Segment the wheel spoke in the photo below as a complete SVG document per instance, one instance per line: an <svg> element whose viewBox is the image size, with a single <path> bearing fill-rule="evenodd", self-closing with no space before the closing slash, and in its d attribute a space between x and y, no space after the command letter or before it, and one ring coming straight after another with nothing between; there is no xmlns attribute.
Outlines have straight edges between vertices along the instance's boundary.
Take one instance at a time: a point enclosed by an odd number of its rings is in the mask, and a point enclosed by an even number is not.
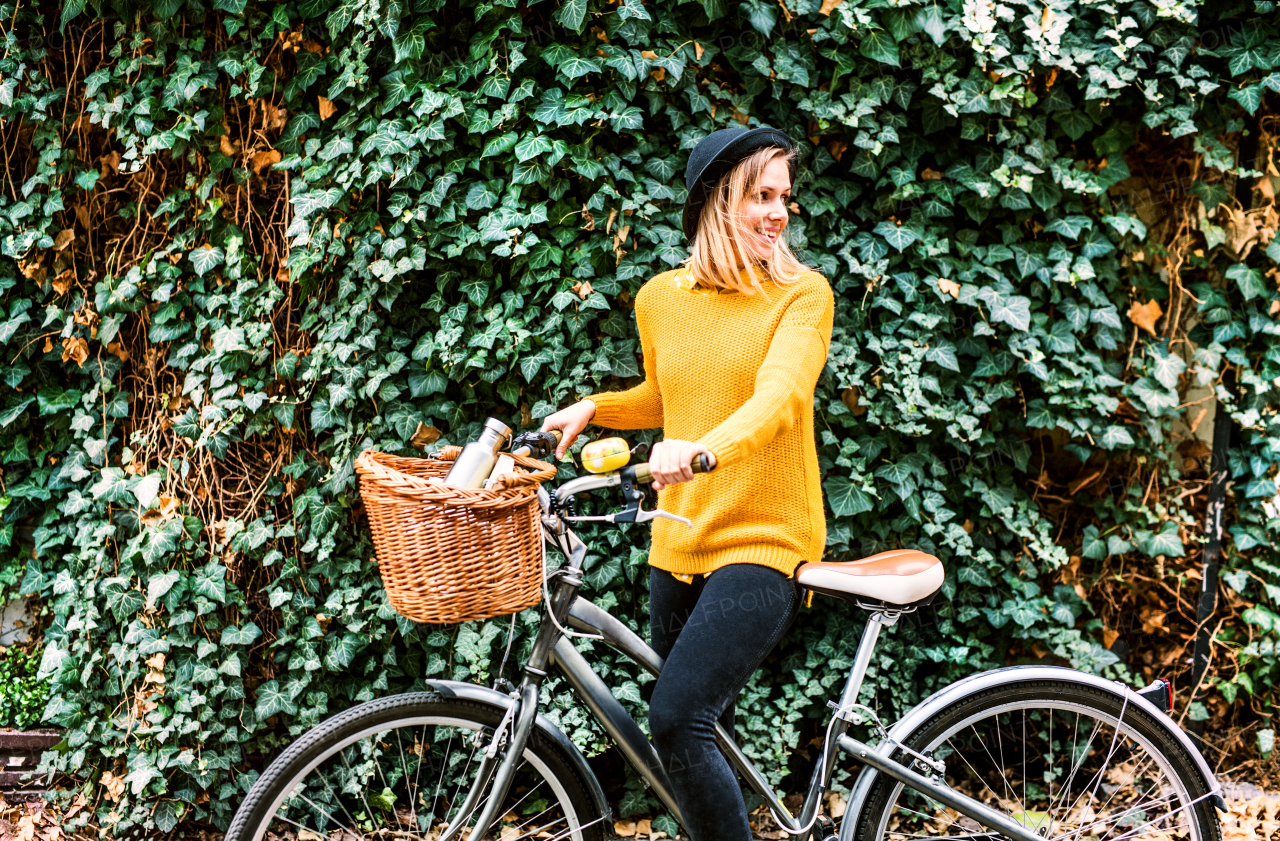
<svg viewBox="0 0 1280 841"><path fill-rule="evenodd" d="M298 793L297 796L311 806L314 810L323 814L325 818L331 821L345 832L349 832L358 837L359 833L340 822L332 814L315 803L304 795Z"/></svg>
<svg viewBox="0 0 1280 841"><path fill-rule="evenodd" d="M981 734L973 727L978 742L982 747L987 756L995 766L995 772L1003 782L1012 800L1018 799L1008 781L1003 760L1002 741L1000 734L1000 724L999 726L998 716L994 722L997 738L1001 745L1000 753L1001 757L999 763L997 763L995 757L991 754ZM988 786L988 789L999 798L995 791Z"/></svg>
<svg viewBox="0 0 1280 841"><path fill-rule="evenodd" d="M1096 721L1083 750L1078 752L1079 758L1073 760L1073 767L1061 792L1064 796L1069 796L1072 783L1087 757L1094 739L1102 726L1102 721ZM1070 806L1064 811L1068 816L1075 808L1083 791L1072 801ZM1073 753L1077 752L1073 743Z"/></svg>
<svg viewBox="0 0 1280 841"><path fill-rule="evenodd" d="M275 811L237 814L226 841L270 841L277 838L310 841L425 841L463 832L504 841L538 841L571 838L575 841L600 841L600 813L582 796L590 790L575 773L570 760L555 744L534 733L518 759L508 788L496 802L491 761L480 762L503 712L465 701L438 700L422 692L403 697L403 721L387 714L386 698L364 711L365 704L331 718L305 737L300 750L287 750L259 778L245 803ZM466 826L484 808L495 808L496 819L487 827ZM594 825L595 831L583 834L584 827Z"/></svg>
<svg viewBox="0 0 1280 841"><path fill-rule="evenodd" d="M1026 691L1026 687L996 687L935 713L904 745L945 762L944 783L953 790L992 806L1033 833L1055 841L1126 841L1145 832L1164 839L1166 833L1195 841L1214 841L1204 822L1204 810L1186 811L1202 788L1194 768L1156 721L1123 699L1086 687L1036 683L1040 696ZM856 834L875 841L891 838L900 841L995 841L1001 834L934 801L926 794L881 775L869 793Z"/></svg>

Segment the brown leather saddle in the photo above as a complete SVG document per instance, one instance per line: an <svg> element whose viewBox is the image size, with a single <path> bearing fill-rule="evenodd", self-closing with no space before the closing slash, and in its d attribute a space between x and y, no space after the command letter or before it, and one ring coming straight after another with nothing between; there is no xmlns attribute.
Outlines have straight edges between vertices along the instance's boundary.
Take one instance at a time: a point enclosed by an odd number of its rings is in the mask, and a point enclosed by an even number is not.
<svg viewBox="0 0 1280 841"><path fill-rule="evenodd" d="M898 548L855 561L841 562L818 562L802 564L796 571L796 581L807 589L853 602L882 603L891 608L926 605L931 602L943 584L945 572L942 562L936 557L917 550Z"/></svg>

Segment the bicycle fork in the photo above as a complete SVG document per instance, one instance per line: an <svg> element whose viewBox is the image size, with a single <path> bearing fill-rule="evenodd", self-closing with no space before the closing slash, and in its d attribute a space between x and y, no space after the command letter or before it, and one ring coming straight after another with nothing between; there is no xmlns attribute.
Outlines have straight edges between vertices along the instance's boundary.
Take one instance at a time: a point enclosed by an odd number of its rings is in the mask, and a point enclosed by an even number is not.
<svg viewBox="0 0 1280 841"><path fill-rule="evenodd" d="M488 827L494 822L513 782L536 718L540 685L545 677L552 647L560 635L557 625L562 623L582 581L576 574L586 549L580 542L571 556L567 574L558 575L549 609L556 621L543 620L524 671L517 701L495 731L482 760L472 789L458 812L459 818L438 841L453 841L478 806L481 810L466 841L479 841ZM482 805L477 802L489 785L491 779L493 784L486 802Z"/></svg>

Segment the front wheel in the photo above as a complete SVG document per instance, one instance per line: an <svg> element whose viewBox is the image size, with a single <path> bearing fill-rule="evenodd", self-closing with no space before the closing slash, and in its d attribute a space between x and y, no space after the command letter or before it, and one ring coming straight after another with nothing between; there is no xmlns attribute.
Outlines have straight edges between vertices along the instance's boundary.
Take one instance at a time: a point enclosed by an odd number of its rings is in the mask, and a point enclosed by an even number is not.
<svg viewBox="0 0 1280 841"><path fill-rule="evenodd" d="M503 720L502 711L486 705L427 692L377 699L342 712L307 732L276 758L251 788L226 834L226 841L360 841L377 838L434 841L443 838L466 841L490 793L468 799L495 729ZM535 729L498 817L481 837L498 841L601 841L605 827L578 773L559 748Z"/></svg>
<svg viewBox="0 0 1280 841"><path fill-rule="evenodd" d="M961 700L937 713L907 740L907 747L945 764L945 780L948 786L1003 812L1049 841L1221 841L1221 827L1192 758L1148 713L1133 705L1124 705L1121 698L1092 687L1051 680L1035 680L999 686ZM881 774L869 793L855 828L858 841L899 841L943 838L994 841L999 835ZM899 751L894 758L905 763L912 759Z"/></svg>

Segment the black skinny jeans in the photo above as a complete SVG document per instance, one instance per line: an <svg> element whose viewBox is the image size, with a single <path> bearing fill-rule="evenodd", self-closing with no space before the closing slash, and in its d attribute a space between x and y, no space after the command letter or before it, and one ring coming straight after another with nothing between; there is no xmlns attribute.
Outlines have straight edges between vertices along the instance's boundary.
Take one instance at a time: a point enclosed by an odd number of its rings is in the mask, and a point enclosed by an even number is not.
<svg viewBox="0 0 1280 841"><path fill-rule="evenodd" d="M652 695L648 719L653 742L670 780L673 792L684 818L684 828L693 841L752 841L745 804L733 769L714 743L714 724L717 719L733 734L734 701L752 674L783 635L798 609L800 599L795 581L770 568L753 564L734 564L715 571L708 577L696 576L692 584L684 584L665 571L651 567L651 637L653 649L666 660Z"/></svg>

